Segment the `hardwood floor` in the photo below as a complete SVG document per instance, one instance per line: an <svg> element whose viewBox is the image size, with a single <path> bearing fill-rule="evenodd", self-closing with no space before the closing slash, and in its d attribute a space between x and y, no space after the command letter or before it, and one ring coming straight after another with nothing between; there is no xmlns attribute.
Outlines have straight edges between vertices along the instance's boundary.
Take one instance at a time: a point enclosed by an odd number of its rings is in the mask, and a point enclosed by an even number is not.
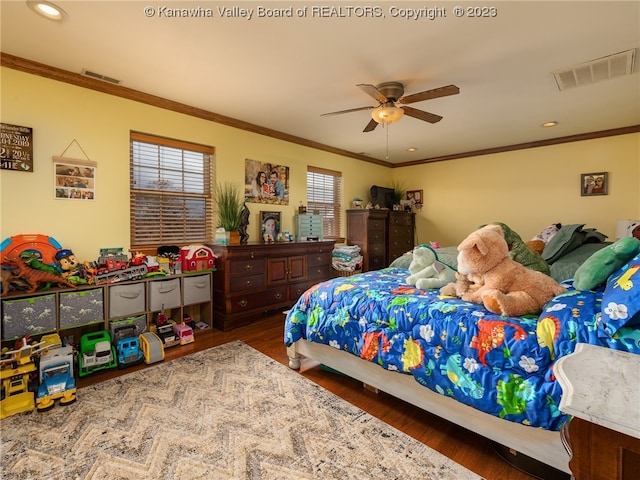
<svg viewBox="0 0 640 480"><path fill-rule="evenodd" d="M318 364L304 358L299 373L367 412L411 436L485 478L487 480L531 480L535 478L516 469L501 459L494 451L489 441L460 427L383 393L374 393L364 388L360 382L341 375L323 370ZM226 332L213 329L198 333L195 342L189 345L173 347L166 350L165 361L235 340L240 340L283 364L288 366L288 359L283 341L284 331L284 315L278 313L263 318L251 325ZM122 370L114 369L94 373L79 379L78 384L80 388L139 369L150 368L146 365L139 365ZM81 402L81 390L78 396Z"/></svg>

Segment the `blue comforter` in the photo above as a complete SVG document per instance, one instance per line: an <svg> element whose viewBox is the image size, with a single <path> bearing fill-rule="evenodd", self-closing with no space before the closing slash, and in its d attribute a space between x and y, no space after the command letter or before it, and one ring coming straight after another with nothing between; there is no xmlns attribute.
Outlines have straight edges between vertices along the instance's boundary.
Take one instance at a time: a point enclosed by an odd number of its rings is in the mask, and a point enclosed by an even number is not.
<svg viewBox="0 0 640 480"><path fill-rule="evenodd" d="M456 298L440 296L438 290L419 290L404 283L409 271L395 267L347 277L336 278L314 286L301 297L287 315L285 329L285 342L287 346L300 339L326 344L373 362L386 369L413 375L421 385L492 415L523 424L557 431L567 419L558 409L562 390L553 373L554 360L574 351L577 342L588 343L640 353L640 343L632 330L631 337L601 338L597 331L604 288L593 291L576 291L568 281L563 283L569 290L549 302L541 314L521 317L504 317L490 313L481 305L469 303Z"/></svg>

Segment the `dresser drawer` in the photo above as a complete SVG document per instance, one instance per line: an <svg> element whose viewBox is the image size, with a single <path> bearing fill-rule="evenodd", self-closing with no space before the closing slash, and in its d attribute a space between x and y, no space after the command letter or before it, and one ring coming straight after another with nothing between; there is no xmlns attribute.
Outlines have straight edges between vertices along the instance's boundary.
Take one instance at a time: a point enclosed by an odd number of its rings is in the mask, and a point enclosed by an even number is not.
<svg viewBox="0 0 640 480"><path fill-rule="evenodd" d="M246 260L234 260L229 263L229 271L231 276L254 275L260 274L264 274L265 270L265 259L248 259Z"/></svg>
<svg viewBox="0 0 640 480"><path fill-rule="evenodd" d="M231 313L238 313L246 311L256 310L260 309L264 310L268 310L272 309L274 305L287 301L288 286L283 286L269 289L264 291L241 295L232 295L231 300Z"/></svg>
<svg viewBox="0 0 640 480"><path fill-rule="evenodd" d="M331 264L324 264L322 265L309 266L307 273L307 280L314 280L319 281L327 279L331 277Z"/></svg>
<svg viewBox="0 0 640 480"><path fill-rule="evenodd" d="M210 275L200 275L188 276L183 278L183 305L191 305L201 303L209 302L211 298L212 292L211 288Z"/></svg>
<svg viewBox="0 0 640 480"><path fill-rule="evenodd" d="M153 281L149 283L149 309L152 311L159 311L163 309L169 309L178 307L181 305L180 278L176 278L174 279Z"/></svg>
<svg viewBox="0 0 640 480"><path fill-rule="evenodd" d="M265 278L263 273L258 275L253 275L239 276L230 278L229 283L231 293L232 292L239 292L244 290L248 290L260 288L264 288L265 284Z"/></svg>
<svg viewBox="0 0 640 480"><path fill-rule="evenodd" d="M386 223L384 219L370 219L367 228L369 235L377 234L383 238L386 230Z"/></svg>
<svg viewBox="0 0 640 480"><path fill-rule="evenodd" d="M413 227L413 216L409 214L405 215L391 214L389 220L390 226L404 226Z"/></svg>
<svg viewBox="0 0 640 480"><path fill-rule="evenodd" d="M320 265L331 265L332 255L330 251L325 253L319 253L309 254L307 258L307 263L309 267Z"/></svg>
<svg viewBox="0 0 640 480"><path fill-rule="evenodd" d="M145 299L145 284L141 282L133 284L110 286L108 295L109 301L109 317L117 317L137 314L145 311L146 300Z"/></svg>
<svg viewBox="0 0 640 480"><path fill-rule="evenodd" d="M383 268L386 267L386 261L384 255L382 256L370 256L369 259L369 270L378 270Z"/></svg>

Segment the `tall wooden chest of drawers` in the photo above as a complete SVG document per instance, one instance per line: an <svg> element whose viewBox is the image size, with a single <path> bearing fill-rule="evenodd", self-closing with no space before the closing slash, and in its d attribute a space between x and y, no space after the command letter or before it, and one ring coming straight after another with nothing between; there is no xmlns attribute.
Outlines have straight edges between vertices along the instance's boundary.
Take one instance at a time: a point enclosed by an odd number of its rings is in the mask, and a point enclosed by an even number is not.
<svg viewBox="0 0 640 480"><path fill-rule="evenodd" d="M414 242L415 214L409 212L371 209L356 209L347 211L347 244L360 246L363 259L363 271L376 270L386 267L396 258L413 248Z"/></svg>
<svg viewBox="0 0 640 480"><path fill-rule="evenodd" d="M213 322L215 327L226 331L252 322L260 318L264 312L290 306L310 287L331 277L331 264L334 241L320 241L318 242L288 242L267 244L253 243L242 245L209 245L213 250L217 258L213 286L214 297L213 301L214 309Z"/></svg>

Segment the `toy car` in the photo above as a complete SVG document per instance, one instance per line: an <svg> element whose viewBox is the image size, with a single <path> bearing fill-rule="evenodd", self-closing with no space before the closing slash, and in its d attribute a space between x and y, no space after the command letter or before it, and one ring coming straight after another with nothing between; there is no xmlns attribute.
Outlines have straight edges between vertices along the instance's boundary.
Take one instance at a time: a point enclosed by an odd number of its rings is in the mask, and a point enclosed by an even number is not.
<svg viewBox="0 0 640 480"><path fill-rule="evenodd" d="M131 325L115 328L113 340L115 344L118 367L121 368L128 366L139 364L143 361L143 354L140 348L139 340L136 334L136 327Z"/></svg>
<svg viewBox="0 0 640 480"><path fill-rule="evenodd" d="M190 326L183 324L178 324L173 326L173 329L177 336L178 336L180 345L184 345L195 341L194 336L193 330Z"/></svg>
<svg viewBox="0 0 640 480"><path fill-rule="evenodd" d="M161 339L164 345L164 348L168 348L180 344L180 339L178 335L174 330L174 326L173 323L168 323L163 325L156 327L155 332Z"/></svg>
<svg viewBox="0 0 640 480"><path fill-rule="evenodd" d="M163 343L162 339L154 332L145 332L139 335L139 341L145 364L150 364L164 360L165 355Z"/></svg>
<svg viewBox="0 0 640 480"><path fill-rule="evenodd" d="M76 384L73 371L74 357L73 347L68 346L49 349L47 353L41 356L39 368L39 380L40 384L37 391L36 406L37 410L41 412L49 410L55 406L55 400L59 400L60 405L68 405L76 401Z"/></svg>
<svg viewBox="0 0 640 480"><path fill-rule="evenodd" d="M117 361L115 348L111 343L111 337L107 331L102 330L86 334L81 337L80 343L79 366L79 376L85 376L95 371L117 367Z"/></svg>

